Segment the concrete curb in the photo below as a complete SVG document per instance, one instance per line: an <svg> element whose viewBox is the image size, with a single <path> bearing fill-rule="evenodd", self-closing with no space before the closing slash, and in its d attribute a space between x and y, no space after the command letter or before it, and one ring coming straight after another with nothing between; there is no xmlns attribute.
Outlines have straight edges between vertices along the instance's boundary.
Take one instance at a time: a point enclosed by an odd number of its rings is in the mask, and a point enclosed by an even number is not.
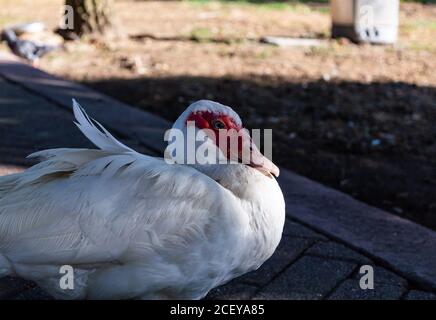
<svg viewBox="0 0 436 320"><path fill-rule="evenodd" d="M283 169L279 181L285 196L288 216L293 218L335 239L341 240L355 249L367 254L375 260L387 265L409 279L431 290L436 290L436 232L417 224L361 202L348 195L324 186L306 178Z"/></svg>
<svg viewBox="0 0 436 320"><path fill-rule="evenodd" d="M342 241L355 249L367 254L375 260L385 264L407 278L426 288L436 291L436 232L356 200L349 196L281 168L279 182L285 196L288 216L293 218L325 234ZM71 99L75 98L84 106L88 112L121 137L131 137L139 140L143 145L156 153L162 153L164 148L163 133L171 125L168 121L144 111L140 111L88 88L50 75L42 71L0 55L0 75L9 81L14 83L34 94L49 100L64 109L71 110Z"/></svg>

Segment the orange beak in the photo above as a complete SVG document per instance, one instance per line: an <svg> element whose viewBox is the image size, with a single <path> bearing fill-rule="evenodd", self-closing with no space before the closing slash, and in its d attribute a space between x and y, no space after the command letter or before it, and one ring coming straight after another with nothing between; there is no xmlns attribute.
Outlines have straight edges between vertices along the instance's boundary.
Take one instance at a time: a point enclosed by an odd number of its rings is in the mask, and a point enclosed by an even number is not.
<svg viewBox="0 0 436 320"><path fill-rule="evenodd" d="M270 160L261 153L257 147L253 142L247 130L242 128L240 131L232 130L233 132L229 134L230 139L237 139L238 143L237 148L231 146L227 148L228 152L228 157L232 160L244 163L258 170L262 173L268 176L273 175L278 178L280 172L279 168ZM236 135L237 133L237 137L233 136L231 135Z"/></svg>

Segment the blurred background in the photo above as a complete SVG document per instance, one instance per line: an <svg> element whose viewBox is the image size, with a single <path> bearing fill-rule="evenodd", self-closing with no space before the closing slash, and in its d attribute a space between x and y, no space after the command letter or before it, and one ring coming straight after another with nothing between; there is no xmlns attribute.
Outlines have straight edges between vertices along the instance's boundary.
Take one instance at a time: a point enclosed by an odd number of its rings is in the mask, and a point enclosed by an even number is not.
<svg viewBox="0 0 436 320"><path fill-rule="evenodd" d="M343 37L331 38L331 9L328 1L277 1L248 0L222 1L196 0L174 1L105 1L100 13L104 20L86 30L79 30L66 34L57 30L63 11L64 0L0 0L0 30L16 24L40 21L45 25L45 31L21 35L25 38L61 45L63 49L53 51L39 60L38 67L52 74L87 85L138 108L152 112L172 121L193 101L200 99L212 99L231 106L239 113L248 128L273 128L273 143L274 161L291 170L349 194L358 199L436 230L436 5L434 1L400 1L398 40L391 44L377 45ZM6 43L2 42L0 51L10 51Z"/></svg>

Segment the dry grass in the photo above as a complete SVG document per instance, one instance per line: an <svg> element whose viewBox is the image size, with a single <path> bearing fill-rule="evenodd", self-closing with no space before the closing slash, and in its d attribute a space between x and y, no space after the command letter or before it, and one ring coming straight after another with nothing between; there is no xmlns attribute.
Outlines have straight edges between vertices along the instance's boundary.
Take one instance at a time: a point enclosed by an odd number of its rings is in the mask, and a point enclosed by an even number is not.
<svg viewBox="0 0 436 320"><path fill-rule="evenodd" d="M41 68L76 80L135 76L135 69L126 69L121 61L127 58L141 61L140 75L155 76L192 75L199 76L272 76L277 78L312 79L322 78L365 81L382 80L404 81L424 85L436 84L435 66L436 62L436 30L433 18L436 14L436 6L402 5L400 40L396 47L359 46L330 40L325 48L306 49L300 48L276 48L263 45L251 40L268 35L280 35L300 37L328 37L330 22L327 7L312 7L300 4L262 6L244 3L226 3L210 1L154 2L117 1L115 7L119 28L125 35L138 34L147 34L163 40L146 39L140 42L125 38L112 42L84 43L70 44L67 52L54 54L43 60ZM37 20L45 22L50 29L56 26L63 1L55 0L39 0L38 5L28 0L1 0L0 26L12 23ZM190 38L197 41L164 41L166 38Z"/></svg>

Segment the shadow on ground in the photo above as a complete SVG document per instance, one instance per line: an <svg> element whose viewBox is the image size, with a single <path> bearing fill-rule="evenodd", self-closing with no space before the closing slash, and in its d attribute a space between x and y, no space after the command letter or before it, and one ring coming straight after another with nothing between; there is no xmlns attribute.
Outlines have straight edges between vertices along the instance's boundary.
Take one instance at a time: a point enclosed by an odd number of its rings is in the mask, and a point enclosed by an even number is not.
<svg viewBox="0 0 436 320"><path fill-rule="evenodd" d="M249 128L273 128L273 144L274 160L283 166L347 193L363 201L385 209L395 214L406 217L436 230L436 201L433 196L436 189L436 125L436 88L418 86L405 83L382 83L328 82L324 81L306 82L288 82L266 77L255 81L250 79L189 77L145 78L131 79L104 79L83 83L100 91L139 108L152 112L172 121L193 101L206 98L215 100L234 107Z"/></svg>
<svg viewBox="0 0 436 320"><path fill-rule="evenodd" d="M273 143L274 161L301 174L345 192L363 201L416 221L436 230L436 202L434 195L436 188L436 88L416 86L404 83L371 83L311 81L288 81L267 77L252 79L189 77L177 77L122 79L106 79L84 82L89 86L132 105L159 115L173 122L192 101L205 98L215 100L234 107L248 128L273 128ZM55 114L53 108L39 98L24 102L20 92L13 94L13 88L4 82L0 89L6 98L0 100L0 164L10 166L25 166L31 164L24 156L40 149L59 147L86 147L90 146L72 124L71 115L63 110ZM10 111L21 106L23 110Z"/></svg>

